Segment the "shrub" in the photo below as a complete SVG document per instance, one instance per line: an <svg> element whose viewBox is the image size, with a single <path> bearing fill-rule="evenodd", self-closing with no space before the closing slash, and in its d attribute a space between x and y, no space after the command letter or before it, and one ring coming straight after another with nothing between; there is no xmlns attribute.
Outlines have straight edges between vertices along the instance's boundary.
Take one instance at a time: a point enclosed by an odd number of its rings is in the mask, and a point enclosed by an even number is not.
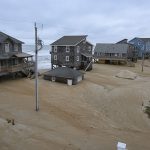
<svg viewBox="0 0 150 150"><path fill-rule="evenodd" d="M150 119L150 106L145 106L145 112L148 116Z"/></svg>

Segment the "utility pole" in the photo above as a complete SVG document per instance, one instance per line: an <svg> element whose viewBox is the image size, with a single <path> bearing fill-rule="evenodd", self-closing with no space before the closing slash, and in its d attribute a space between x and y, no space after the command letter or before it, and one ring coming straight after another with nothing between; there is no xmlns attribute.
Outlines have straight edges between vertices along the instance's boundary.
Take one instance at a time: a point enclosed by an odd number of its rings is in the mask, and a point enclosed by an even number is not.
<svg viewBox="0 0 150 150"><path fill-rule="evenodd" d="M36 106L36 111L40 110L39 109L39 105L38 94L38 47L37 49L38 45L37 46L38 42L37 35L37 31L36 22L35 24L35 92Z"/></svg>
<svg viewBox="0 0 150 150"><path fill-rule="evenodd" d="M144 61L145 57L143 52L142 59L142 73L144 70Z"/></svg>
<svg viewBox="0 0 150 150"><path fill-rule="evenodd" d="M36 21L34 25L35 31L35 95L36 107L36 111L39 111L39 105L38 90L38 51L42 49L43 48L43 44L42 40L39 39L37 35L37 30Z"/></svg>

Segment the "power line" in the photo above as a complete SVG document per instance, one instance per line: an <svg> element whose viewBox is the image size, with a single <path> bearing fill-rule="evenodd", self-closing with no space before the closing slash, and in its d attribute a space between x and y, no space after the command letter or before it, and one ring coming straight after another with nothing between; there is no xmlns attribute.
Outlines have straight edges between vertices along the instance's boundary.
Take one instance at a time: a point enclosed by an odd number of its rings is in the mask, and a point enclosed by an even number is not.
<svg viewBox="0 0 150 150"><path fill-rule="evenodd" d="M17 23L23 24L25 23L32 24L33 26L34 22L35 21L23 20L20 21L16 20L9 20L1 19L0 17L0 22L9 23L9 24L13 23L11 24L15 23L16 25L16 23L19 24ZM39 28L40 25L42 29L43 28L43 24L39 22L36 23L38 28Z"/></svg>
<svg viewBox="0 0 150 150"><path fill-rule="evenodd" d="M28 21L24 21L26 20L22 21L24 20L20 21L12 20L8 20L0 19L0 22L11 23L29 23L33 24L35 22Z"/></svg>

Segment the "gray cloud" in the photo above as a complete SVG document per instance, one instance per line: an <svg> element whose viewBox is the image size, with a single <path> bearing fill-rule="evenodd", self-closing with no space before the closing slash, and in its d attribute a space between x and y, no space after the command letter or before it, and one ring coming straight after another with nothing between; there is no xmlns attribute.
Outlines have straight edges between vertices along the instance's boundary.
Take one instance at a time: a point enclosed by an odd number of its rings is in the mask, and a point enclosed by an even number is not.
<svg viewBox="0 0 150 150"><path fill-rule="evenodd" d="M88 39L94 43L99 42L115 42L124 38L131 38L139 36L144 37L149 37L150 33L149 23L150 21L150 12L149 7L150 3L149 0L128 0L124 1L116 0L75 0L44 0L40 1L34 0L28 0L24 1L16 0L1 0L0 13L0 30L5 32L22 40L27 44L34 43L34 22L37 21L37 25L39 28L39 36L48 44L60 37L64 35L77 34L85 34L89 35ZM41 29L42 23L44 26L43 30Z"/></svg>

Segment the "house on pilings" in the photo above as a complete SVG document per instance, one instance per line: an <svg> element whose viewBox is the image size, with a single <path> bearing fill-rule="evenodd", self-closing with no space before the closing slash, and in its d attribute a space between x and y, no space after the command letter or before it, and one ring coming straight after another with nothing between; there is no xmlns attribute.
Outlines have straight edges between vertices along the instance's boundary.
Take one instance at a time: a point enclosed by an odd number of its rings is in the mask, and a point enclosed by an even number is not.
<svg viewBox="0 0 150 150"><path fill-rule="evenodd" d="M51 59L52 69L55 67L60 67L65 66L71 68L88 70L92 70L92 53L93 45L89 42L86 40L87 36L88 35L81 35L77 36L64 36L57 40L51 44Z"/></svg>
<svg viewBox="0 0 150 150"><path fill-rule="evenodd" d="M22 52L22 46L23 42L2 32L0 32L0 76L9 75L9 74L16 75L18 73L22 73L26 75L27 75L32 68L32 71L34 67L33 58L32 60L33 56L32 55Z"/></svg>
<svg viewBox="0 0 150 150"><path fill-rule="evenodd" d="M136 62L137 60L137 50L135 46L127 42L127 39L123 39L125 40L122 40L116 43L97 43L95 48L94 51L94 57L95 59L105 63L112 63L123 64L121 63L125 64L129 62Z"/></svg>
<svg viewBox="0 0 150 150"><path fill-rule="evenodd" d="M136 37L134 38L128 42L133 45L137 48L138 52L138 58L140 58L140 59L144 56L146 58L150 58L150 38L144 38Z"/></svg>

